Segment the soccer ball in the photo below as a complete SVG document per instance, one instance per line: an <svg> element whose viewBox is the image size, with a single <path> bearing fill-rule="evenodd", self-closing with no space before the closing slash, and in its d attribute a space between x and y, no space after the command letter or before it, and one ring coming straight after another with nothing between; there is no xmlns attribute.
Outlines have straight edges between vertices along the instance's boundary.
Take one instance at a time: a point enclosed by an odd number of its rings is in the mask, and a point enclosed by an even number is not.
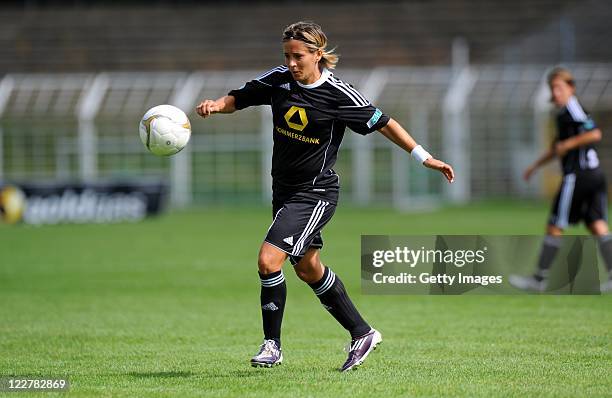
<svg viewBox="0 0 612 398"><path fill-rule="evenodd" d="M186 114L180 109L174 106L168 105L160 105L152 108L147 111L140 122L139 128L139 132L141 140L147 149L152 153L159 156L168 156L176 154L186 146L190 138L191 132L191 127L190 122Z"/></svg>

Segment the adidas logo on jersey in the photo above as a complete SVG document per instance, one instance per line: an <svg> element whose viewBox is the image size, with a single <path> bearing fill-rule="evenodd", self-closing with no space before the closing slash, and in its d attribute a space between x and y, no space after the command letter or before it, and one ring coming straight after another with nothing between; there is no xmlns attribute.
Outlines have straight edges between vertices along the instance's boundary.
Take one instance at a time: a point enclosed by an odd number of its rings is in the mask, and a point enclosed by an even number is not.
<svg viewBox="0 0 612 398"><path fill-rule="evenodd" d="M293 241L293 236L290 236L282 240L291 246L293 246L294 242Z"/></svg>
<svg viewBox="0 0 612 398"><path fill-rule="evenodd" d="M280 86L282 88L290 91L291 90L290 85L289 83L285 83Z"/></svg>
<svg viewBox="0 0 612 398"><path fill-rule="evenodd" d="M269 302L271 303L266 304L261 307L263 310L270 311L275 311L279 309L273 302Z"/></svg>

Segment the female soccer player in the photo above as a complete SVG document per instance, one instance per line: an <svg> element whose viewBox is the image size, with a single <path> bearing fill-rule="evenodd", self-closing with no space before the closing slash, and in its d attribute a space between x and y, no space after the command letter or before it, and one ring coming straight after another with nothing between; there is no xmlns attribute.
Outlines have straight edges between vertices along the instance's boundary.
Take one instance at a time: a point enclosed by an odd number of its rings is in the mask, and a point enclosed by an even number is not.
<svg viewBox="0 0 612 398"><path fill-rule="evenodd" d="M541 291L546 289L548 272L561 243L561 235L567 226L583 220L591 233L599 238L599 247L609 273L609 280L601 285L603 291L612 289L612 241L607 222L607 186L605 177L600 167L594 144L601 140L602 133L582 107L575 96L575 80L570 71L563 68L555 68L548 74L548 82L552 95L551 100L559 109L557 116L557 124L558 134L551 147L545 152L529 167L525 170L524 179L528 180L537 169L556 157L560 159L563 175L563 179L558 193L553 203L544 241L535 274L529 277L511 275L509 282L519 289Z"/></svg>
<svg viewBox="0 0 612 398"><path fill-rule="evenodd" d="M333 169L346 126L359 134L365 135L377 130L400 147L411 153L424 166L440 171L451 183L454 177L453 169L443 162L435 159L413 140L411 136L395 121L374 106L351 86L334 76L330 70L336 66L338 56L327 50L327 38L319 25L311 22L299 22L286 27L282 37L285 65L276 67L217 100L204 100L196 108L198 114L205 118L215 113L229 113L255 105L271 105L273 114L273 139L274 143L272 163L273 191L273 220L259 251L258 266L261 283L261 306L263 322L264 340L258 353L250 360L253 366L270 367L282 363L281 340L281 325L286 297L286 286L282 266L288 257L298 277L309 284L323 305L342 326L349 331L352 338L348 358L340 370L346 371L360 365L382 339L381 334L364 320L351 301L340 278L328 267L321 263L319 252L323 245L321 230L332 218L338 201L339 178Z"/></svg>

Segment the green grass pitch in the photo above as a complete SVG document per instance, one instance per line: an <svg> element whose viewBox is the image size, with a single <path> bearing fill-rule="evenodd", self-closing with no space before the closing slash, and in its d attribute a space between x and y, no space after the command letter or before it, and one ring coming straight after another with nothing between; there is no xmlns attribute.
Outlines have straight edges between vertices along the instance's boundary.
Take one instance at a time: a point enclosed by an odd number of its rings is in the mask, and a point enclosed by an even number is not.
<svg viewBox="0 0 612 398"><path fill-rule="evenodd" d="M229 397L326 397L463 396L546 397L612 396L612 296L361 296L359 286L360 234L540 234L543 230L548 207L531 204L490 203L421 213L400 214L384 209L357 209L341 206L324 233L326 245L321 257L343 280L364 317L383 333L384 342L359 370L343 375L336 370L346 358L342 348L347 342L347 334L322 307L308 286L299 281L286 263L288 295L283 331L284 365L273 369L254 369L248 363L261 341L259 283L256 271L257 250L271 220L268 208L216 208L179 212L136 224L0 227L0 376L69 376L72 385L68 397ZM56 393L3 393L11 397L60 395Z"/></svg>

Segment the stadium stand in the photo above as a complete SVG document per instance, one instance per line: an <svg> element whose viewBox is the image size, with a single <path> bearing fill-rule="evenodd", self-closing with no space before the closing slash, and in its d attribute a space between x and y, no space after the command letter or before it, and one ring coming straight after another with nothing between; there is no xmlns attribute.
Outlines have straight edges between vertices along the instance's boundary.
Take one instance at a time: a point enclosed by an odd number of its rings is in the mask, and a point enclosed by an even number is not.
<svg viewBox="0 0 612 398"><path fill-rule="evenodd" d="M612 29L606 17L612 10L612 3L599 0L583 2L564 0L516 0L511 2L431 0L403 2L333 2L319 3L293 2L295 7L287 7L287 2L274 3L258 2L245 7L243 2L192 4L157 2L152 5L105 6L97 3L73 2L73 6L4 8L0 14L0 73L13 72L131 70L256 69L282 62L278 49L279 35L285 25L299 19L312 19L324 26L333 44L337 44L345 67L369 67L375 65L441 65L450 63L451 40L460 35L468 40L473 63L552 63L577 60L588 62L612 59L612 47L599 45L598 37L610 37Z"/></svg>

